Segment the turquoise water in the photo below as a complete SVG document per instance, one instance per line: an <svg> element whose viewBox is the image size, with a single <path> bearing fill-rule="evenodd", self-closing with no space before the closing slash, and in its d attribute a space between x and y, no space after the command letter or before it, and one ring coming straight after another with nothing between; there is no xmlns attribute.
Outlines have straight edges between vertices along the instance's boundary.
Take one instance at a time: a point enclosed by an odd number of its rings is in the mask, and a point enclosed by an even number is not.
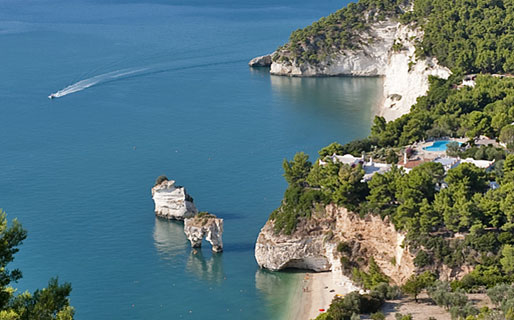
<svg viewBox="0 0 514 320"><path fill-rule="evenodd" d="M435 151L433 152L446 151L447 149L447 144L451 142L453 142L449 140L438 140L440 141L435 141L432 145L424 148L423 149L427 151Z"/></svg>
<svg viewBox="0 0 514 320"><path fill-rule="evenodd" d="M245 63L254 56L270 52L287 39L290 32L342 6L344 1L185 1L114 1L0 0L0 31L2 71L0 75L0 116L2 127L0 142L0 206L23 223L30 233L14 263L25 272L18 286L22 290L32 290L45 286L49 278L56 275L73 284L72 303L77 309L77 319L278 319L286 304L295 275L260 271L253 256L254 242L269 213L279 205L285 186L282 176L282 159L302 150L314 155L318 149L334 141L343 142L368 135L372 117L372 107L380 87L380 80L359 78L296 79L271 77L263 70L250 70ZM225 219L225 253L212 255L207 245L201 254L192 255L180 224L155 219L150 191L156 176L165 174L188 188L200 210L208 210ZM97 84L53 100L46 96L85 79L89 85L101 75ZM130 70L134 72L112 79L104 75L125 73L119 70Z"/></svg>

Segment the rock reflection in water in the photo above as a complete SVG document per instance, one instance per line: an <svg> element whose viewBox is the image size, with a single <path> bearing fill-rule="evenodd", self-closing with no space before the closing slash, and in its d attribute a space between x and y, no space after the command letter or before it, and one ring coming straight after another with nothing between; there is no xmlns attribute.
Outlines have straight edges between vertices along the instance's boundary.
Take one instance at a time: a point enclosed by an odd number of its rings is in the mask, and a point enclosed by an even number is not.
<svg viewBox="0 0 514 320"><path fill-rule="evenodd" d="M163 260L167 260L174 261L173 265L182 264L187 257L185 268L189 272L201 280L216 283L221 283L225 278L223 267L222 254L220 253L209 254L208 259L204 256L201 249L191 249L187 238L184 232L184 227L183 222L156 218L154 232L154 244L159 254Z"/></svg>
<svg viewBox="0 0 514 320"><path fill-rule="evenodd" d="M218 284L222 283L225 278L226 278L224 273L222 257L222 253L212 253L211 258L206 258L203 254L201 249L192 249L188 259L186 267L188 272L192 273L200 279L206 281Z"/></svg>
<svg viewBox="0 0 514 320"><path fill-rule="evenodd" d="M374 110L369 106L376 106L380 100L383 91L382 87L383 79L376 77L340 77L306 78L275 76L270 77L273 92L294 102L294 106L303 112L320 114L333 119L337 122L343 121L349 124L356 123L362 126L362 121L369 121L372 117ZM355 119L348 122L348 118Z"/></svg>
<svg viewBox="0 0 514 320"><path fill-rule="evenodd" d="M154 244L158 252L164 260L171 260L178 255L185 255L188 247L188 241L183 230L183 224L182 222L166 220L164 219L156 218L153 237L154 237Z"/></svg>

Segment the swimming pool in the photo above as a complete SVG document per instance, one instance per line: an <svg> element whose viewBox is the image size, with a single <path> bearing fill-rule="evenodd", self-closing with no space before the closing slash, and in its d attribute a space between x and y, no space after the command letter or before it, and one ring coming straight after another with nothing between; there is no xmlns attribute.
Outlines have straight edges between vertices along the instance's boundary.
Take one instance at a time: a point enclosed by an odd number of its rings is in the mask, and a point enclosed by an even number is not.
<svg viewBox="0 0 514 320"><path fill-rule="evenodd" d="M447 147L447 144L455 141L447 140L438 140L440 141L436 141L430 146L423 148L423 150L435 152L439 152L446 151ZM458 142L456 142L460 145L462 143Z"/></svg>

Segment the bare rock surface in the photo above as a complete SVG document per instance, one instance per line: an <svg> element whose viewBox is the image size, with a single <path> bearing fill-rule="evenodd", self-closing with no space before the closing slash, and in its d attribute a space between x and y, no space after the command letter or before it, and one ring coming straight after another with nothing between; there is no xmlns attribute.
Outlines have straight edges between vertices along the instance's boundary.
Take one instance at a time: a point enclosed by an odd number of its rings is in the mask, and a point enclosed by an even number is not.
<svg viewBox="0 0 514 320"><path fill-rule="evenodd" d="M270 67L272 63L272 54L270 54L268 55L260 56L252 59L249 63L249 66L252 67Z"/></svg>
<svg viewBox="0 0 514 320"><path fill-rule="evenodd" d="M404 235L396 230L393 224L387 221L383 221L379 216L368 216L364 218L343 208L332 205L327 205L323 214L315 215L310 219L305 219L300 222L293 234L289 235L275 233L273 229L273 221L268 221L259 234L255 249L255 256L259 266L275 271L287 268L294 268L307 269L315 271L332 271L337 274L343 274L343 267L341 263L341 253L336 249L339 243L346 243L350 249L352 259L362 260L364 267L370 257L373 257L383 272L398 284L403 284L416 270L413 261L414 257L407 248L403 248Z"/></svg>
<svg viewBox="0 0 514 320"><path fill-rule="evenodd" d="M187 193L184 187L176 186L174 180L165 180L152 188L152 197L155 203L155 214L160 217L168 219L181 220L195 216L198 212L193 202L193 198Z"/></svg>
<svg viewBox="0 0 514 320"><path fill-rule="evenodd" d="M193 218L188 218L184 220L184 231L193 248L200 248L204 237L211 244L213 252L219 252L223 251L223 243L222 239L223 227L223 220L213 215L205 213L200 213L199 215Z"/></svg>

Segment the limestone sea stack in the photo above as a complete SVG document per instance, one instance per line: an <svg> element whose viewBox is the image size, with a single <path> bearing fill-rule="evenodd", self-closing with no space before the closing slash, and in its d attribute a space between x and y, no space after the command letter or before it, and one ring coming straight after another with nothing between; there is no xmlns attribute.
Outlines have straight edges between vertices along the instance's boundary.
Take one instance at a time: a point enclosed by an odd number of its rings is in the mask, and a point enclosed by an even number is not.
<svg viewBox="0 0 514 320"><path fill-rule="evenodd" d="M198 212L193 202L193 198L187 193L184 187L175 185L175 180L168 180L166 177L162 176L157 179L156 185L152 189L152 196L155 203L155 212L156 216L168 219L181 220L195 216Z"/></svg>
<svg viewBox="0 0 514 320"><path fill-rule="evenodd" d="M188 218L184 220L184 231L193 248L200 248L204 237L211 244L213 252L219 252L223 251L223 243L222 239L223 227L223 219L218 218L214 215L204 212L202 212L193 218Z"/></svg>

